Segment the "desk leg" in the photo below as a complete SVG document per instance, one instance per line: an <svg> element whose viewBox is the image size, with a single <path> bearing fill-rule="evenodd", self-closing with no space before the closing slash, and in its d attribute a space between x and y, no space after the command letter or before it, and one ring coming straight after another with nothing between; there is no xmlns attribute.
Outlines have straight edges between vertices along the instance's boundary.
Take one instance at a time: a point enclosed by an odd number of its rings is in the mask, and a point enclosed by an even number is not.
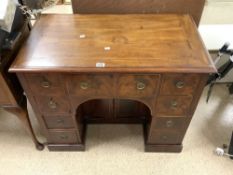
<svg viewBox="0 0 233 175"><path fill-rule="evenodd" d="M27 131L30 135L37 149L38 150L42 150L44 149L44 145L39 142L36 137L32 128L31 123L29 119L28 112L26 106L22 108L20 107L4 107L5 110L16 115L22 123L26 129Z"/></svg>

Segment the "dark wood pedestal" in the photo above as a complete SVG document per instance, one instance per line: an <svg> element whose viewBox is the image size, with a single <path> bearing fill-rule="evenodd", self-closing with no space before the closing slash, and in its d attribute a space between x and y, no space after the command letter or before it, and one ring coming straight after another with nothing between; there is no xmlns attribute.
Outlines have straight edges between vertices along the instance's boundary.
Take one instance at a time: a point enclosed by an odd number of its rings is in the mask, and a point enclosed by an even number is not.
<svg viewBox="0 0 233 175"><path fill-rule="evenodd" d="M149 152L180 152L182 148L182 142L197 105L209 73L216 71L198 33L196 26L189 15L171 15L42 15L9 71L17 74L43 130L48 142L48 146L50 150L64 151L84 150L85 138L85 126L91 123L141 123L145 128L145 150Z"/></svg>

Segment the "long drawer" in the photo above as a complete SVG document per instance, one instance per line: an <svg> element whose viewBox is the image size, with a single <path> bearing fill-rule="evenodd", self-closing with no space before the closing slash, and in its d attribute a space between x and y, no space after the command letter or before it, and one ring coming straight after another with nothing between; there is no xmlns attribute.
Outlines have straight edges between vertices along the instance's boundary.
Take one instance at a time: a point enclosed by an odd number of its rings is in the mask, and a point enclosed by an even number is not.
<svg viewBox="0 0 233 175"><path fill-rule="evenodd" d="M154 96L158 88L160 76L156 74L154 75L148 75L128 74L121 74L116 76L110 75L67 75L67 85L68 91L70 96L89 97L104 97L133 98L150 98Z"/></svg>

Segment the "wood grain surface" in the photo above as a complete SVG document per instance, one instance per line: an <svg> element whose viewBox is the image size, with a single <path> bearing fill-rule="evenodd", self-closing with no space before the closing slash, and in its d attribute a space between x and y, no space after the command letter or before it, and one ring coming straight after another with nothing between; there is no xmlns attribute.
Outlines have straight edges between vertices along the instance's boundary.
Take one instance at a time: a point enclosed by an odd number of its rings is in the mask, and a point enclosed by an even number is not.
<svg viewBox="0 0 233 175"><path fill-rule="evenodd" d="M32 32L29 38L19 53L14 63L9 70L12 72L23 71L70 72L68 71L79 72L113 72L180 72L197 72L205 73L214 72L215 69L198 33L196 26L189 15L42 15Z"/></svg>

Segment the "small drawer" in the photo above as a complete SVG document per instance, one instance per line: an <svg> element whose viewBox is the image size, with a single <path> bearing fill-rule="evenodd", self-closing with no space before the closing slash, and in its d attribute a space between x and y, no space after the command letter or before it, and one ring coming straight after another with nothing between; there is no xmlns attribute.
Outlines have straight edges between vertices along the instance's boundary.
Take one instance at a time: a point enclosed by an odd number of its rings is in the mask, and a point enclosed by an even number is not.
<svg viewBox="0 0 233 175"><path fill-rule="evenodd" d="M182 143L183 138L184 134L181 134L183 133L175 130L171 130L167 129L169 130L154 130L149 141L149 142L157 144L178 144Z"/></svg>
<svg viewBox="0 0 233 175"><path fill-rule="evenodd" d="M170 117L155 117L153 121L154 123L153 122L153 127L155 127L157 129L172 129L183 130L189 123L189 118L185 117L176 117L178 118Z"/></svg>
<svg viewBox="0 0 233 175"><path fill-rule="evenodd" d="M65 115L66 114L70 114L71 110L71 108L69 104L69 100L64 96L39 96L35 98L36 100L37 105L38 105L40 110L42 114L47 115L54 115L61 114Z"/></svg>
<svg viewBox="0 0 233 175"><path fill-rule="evenodd" d="M76 121L74 121L74 119L70 116L45 116L47 117L43 117L45 122L48 129L68 129L76 127L74 126Z"/></svg>
<svg viewBox="0 0 233 175"><path fill-rule="evenodd" d="M34 94L44 95L45 94L55 95L58 96L65 95L65 91L62 84L60 80L60 76L56 74L56 75L50 73L46 74L46 73L44 74L26 74L25 76L28 84L31 90Z"/></svg>
<svg viewBox="0 0 233 175"><path fill-rule="evenodd" d="M62 131L49 131L48 141L49 143L60 144L68 144L77 143L78 141L77 135L75 131L76 130L64 130Z"/></svg>
<svg viewBox="0 0 233 175"><path fill-rule="evenodd" d="M112 97L113 93L113 79L111 75L74 75L70 76L67 76L67 81L68 91L71 96L88 97Z"/></svg>
<svg viewBox="0 0 233 175"><path fill-rule="evenodd" d="M159 96L157 100L156 109L156 113L158 117L184 117L188 115L190 108L192 100L192 96Z"/></svg>
<svg viewBox="0 0 233 175"><path fill-rule="evenodd" d="M198 85L200 78L201 77L197 74L167 74L163 76L162 84L160 92L160 95L193 95Z"/></svg>
<svg viewBox="0 0 233 175"><path fill-rule="evenodd" d="M160 76L158 75L120 75L117 81L118 88L117 89L117 95L122 98L127 97L147 98L149 97L151 97L150 98L154 96L158 87L159 83L159 80Z"/></svg>

